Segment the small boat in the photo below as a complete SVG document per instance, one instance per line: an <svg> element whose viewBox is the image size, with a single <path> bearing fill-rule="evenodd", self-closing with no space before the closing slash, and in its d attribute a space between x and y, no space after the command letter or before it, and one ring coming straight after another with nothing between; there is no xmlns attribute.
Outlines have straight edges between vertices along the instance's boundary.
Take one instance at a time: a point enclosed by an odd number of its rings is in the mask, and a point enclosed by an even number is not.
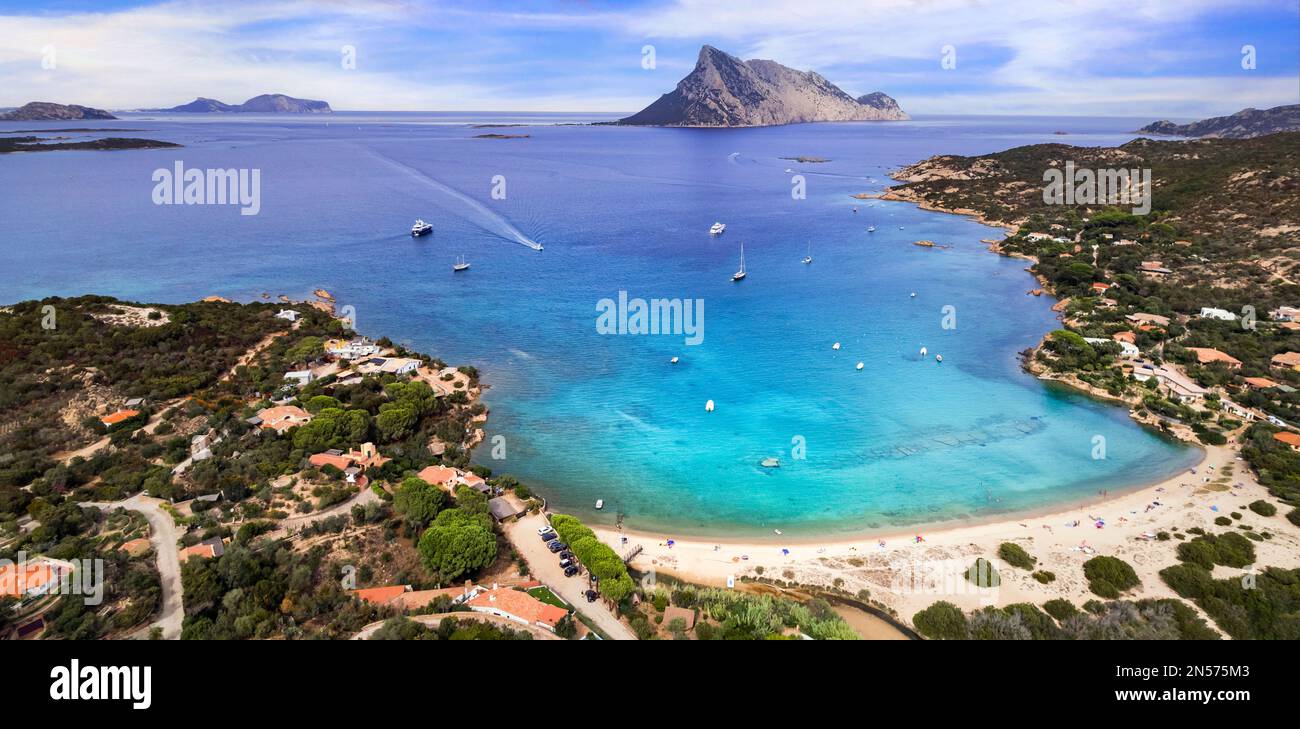
<svg viewBox="0 0 1300 729"><path fill-rule="evenodd" d="M841 348L841 344L839 342L835 342L832 347L833 350L838 350Z"/></svg>
<svg viewBox="0 0 1300 729"><path fill-rule="evenodd" d="M864 363L860 361L856 364L855 369L860 371L864 369Z"/></svg>
<svg viewBox="0 0 1300 729"><path fill-rule="evenodd" d="M740 262L738 271L733 273L732 280L733 282L737 282L745 278L747 274L745 267L743 249L743 242L740 248Z"/></svg>
<svg viewBox="0 0 1300 729"><path fill-rule="evenodd" d="M901 230L905 229L903 228L905 227L900 225L899 228Z"/></svg>
<svg viewBox="0 0 1300 729"><path fill-rule="evenodd" d="M914 292L913 291L910 295L911 298L915 298L916 297L916 293Z"/></svg>
<svg viewBox="0 0 1300 729"><path fill-rule="evenodd" d="M713 412L715 408L715 402L711 399L706 402L705 408L706 412Z"/></svg>
<svg viewBox="0 0 1300 729"><path fill-rule="evenodd" d="M715 222L710 229L710 235L715 236L722 234L726 230L726 225L720 222Z"/></svg>
<svg viewBox="0 0 1300 729"><path fill-rule="evenodd" d="M603 509L603 505L604 505L603 499L597 499L595 503L595 507L598 511L599 510Z"/></svg>
<svg viewBox="0 0 1300 729"><path fill-rule="evenodd" d="M940 363L942 363L943 360L942 355L936 355L936 361Z"/></svg>
<svg viewBox="0 0 1300 729"><path fill-rule="evenodd" d="M460 255L453 267L453 272L460 272L470 269L470 263L465 260L463 255Z"/></svg>
<svg viewBox="0 0 1300 729"><path fill-rule="evenodd" d="M920 350L920 355L923 357L927 356L928 352L926 347L922 346Z"/></svg>
<svg viewBox="0 0 1300 729"><path fill-rule="evenodd" d="M855 205L852 209L852 212L855 214L859 211Z"/></svg>
<svg viewBox="0 0 1300 729"><path fill-rule="evenodd" d="M414 223L411 229L411 233L412 237L420 237L431 233L433 229L433 226L421 219L417 219Z"/></svg>
<svg viewBox="0 0 1300 729"><path fill-rule="evenodd" d="M765 468L776 468L780 467L780 463L778 458L773 457L766 457L760 461L760 465Z"/></svg>
<svg viewBox="0 0 1300 729"><path fill-rule="evenodd" d="M873 225L872 225L867 228L867 232L870 233L874 233L876 229L877 228Z"/></svg>
<svg viewBox="0 0 1300 729"><path fill-rule="evenodd" d="M782 535L783 533L782 531L778 529L775 529L773 530L776 535Z"/></svg>
<svg viewBox="0 0 1300 729"><path fill-rule="evenodd" d="M678 356L675 356L671 358L670 363L672 364L676 364L680 361Z"/></svg>
<svg viewBox="0 0 1300 729"><path fill-rule="evenodd" d="M808 247L808 252L806 256L802 260L802 264L810 264L813 260L811 256L810 249L810 241Z"/></svg>

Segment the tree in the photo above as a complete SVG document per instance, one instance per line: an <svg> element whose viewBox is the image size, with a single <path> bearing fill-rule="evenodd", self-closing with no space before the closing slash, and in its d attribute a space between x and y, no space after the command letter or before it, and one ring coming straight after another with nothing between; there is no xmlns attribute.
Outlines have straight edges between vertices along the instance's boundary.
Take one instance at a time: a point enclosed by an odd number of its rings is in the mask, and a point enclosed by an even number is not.
<svg viewBox="0 0 1300 729"><path fill-rule="evenodd" d="M968 629L967 620L963 612L955 605L946 601L939 601L915 614L912 621L919 632L928 638L950 640L963 640L968 638Z"/></svg>
<svg viewBox="0 0 1300 729"><path fill-rule="evenodd" d="M393 505L396 511L421 527L431 522L445 503L445 493L439 488L431 485L419 478L413 476L405 479L398 487L394 495Z"/></svg>
<svg viewBox="0 0 1300 729"><path fill-rule="evenodd" d="M433 523L420 538L418 548L426 566L432 571L436 571L443 582L451 582L466 573L486 567L494 561L496 556L496 536L482 518L468 514L458 509L448 509L438 514Z"/></svg>
<svg viewBox="0 0 1300 729"><path fill-rule="evenodd" d="M393 403L384 403L375 419L375 424L379 438L387 443L401 440L411 435L418 420L418 416L415 410L405 405Z"/></svg>

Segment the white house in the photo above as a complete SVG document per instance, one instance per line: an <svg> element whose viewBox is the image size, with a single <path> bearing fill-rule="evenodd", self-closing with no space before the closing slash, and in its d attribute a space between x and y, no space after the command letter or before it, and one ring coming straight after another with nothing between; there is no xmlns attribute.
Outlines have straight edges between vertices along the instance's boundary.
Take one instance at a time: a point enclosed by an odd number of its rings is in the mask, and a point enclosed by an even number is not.
<svg viewBox="0 0 1300 729"><path fill-rule="evenodd" d="M289 309L285 309L278 312L274 317L282 319L292 322L296 322L300 316L299 312Z"/></svg>
<svg viewBox="0 0 1300 729"><path fill-rule="evenodd" d="M347 341L332 339L325 342L325 350L327 354L351 360L375 355L380 351L379 347L368 339L362 337Z"/></svg>
<svg viewBox="0 0 1300 729"><path fill-rule="evenodd" d="M1140 351L1136 345L1126 341L1103 338L1084 338L1087 343L1094 344L1108 344L1112 343L1120 345L1121 351L1120 356L1129 359L1140 357Z"/></svg>
<svg viewBox="0 0 1300 729"><path fill-rule="evenodd" d="M1270 318L1276 321L1296 321L1300 320L1300 308L1285 306L1279 308L1269 312Z"/></svg>
<svg viewBox="0 0 1300 729"><path fill-rule="evenodd" d="M1226 321L1236 321L1236 315L1226 310L1212 307L1204 307L1200 310L1199 317L1203 319L1214 319Z"/></svg>
<svg viewBox="0 0 1300 729"><path fill-rule="evenodd" d="M284 379L289 380L294 382L296 386L301 387L315 380L317 378L311 369L306 370L285 372Z"/></svg>
<svg viewBox="0 0 1300 729"><path fill-rule="evenodd" d="M1197 384L1178 371L1166 365L1155 367L1147 363L1139 363L1134 367L1133 376L1139 381L1145 381L1153 377L1168 390L1169 394L1184 403L1189 403L1201 401L1208 391Z"/></svg>

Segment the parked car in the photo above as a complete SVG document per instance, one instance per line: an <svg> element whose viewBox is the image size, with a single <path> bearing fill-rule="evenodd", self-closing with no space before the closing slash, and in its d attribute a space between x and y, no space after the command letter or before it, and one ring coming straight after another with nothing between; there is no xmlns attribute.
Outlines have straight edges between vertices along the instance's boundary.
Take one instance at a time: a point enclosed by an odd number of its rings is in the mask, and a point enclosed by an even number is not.
<svg viewBox="0 0 1300 729"><path fill-rule="evenodd" d="M567 549L559 553L559 556L564 559L569 560L575 559L572 552Z"/></svg>
<svg viewBox="0 0 1300 729"><path fill-rule="evenodd" d="M573 560L565 558L560 560L559 565L562 568L566 568L574 564L572 561Z"/></svg>
<svg viewBox="0 0 1300 729"><path fill-rule="evenodd" d="M558 538L558 535L553 531L549 529L540 533L541 538L543 542L548 542Z"/></svg>
<svg viewBox="0 0 1300 729"><path fill-rule="evenodd" d="M579 570L576 566L570 565L564 569L564 575L567 577L571 577L577 574Z"/></svg>
<svg viewBox="0 0 1300 729"><path fill-rule="evenodd" d="M553 554L567 548L568 545L562 542L561 543L558 539L548 543L547 547Z"/></svg>
<svg viewBox="0 0 1300 729"><path fill-rule="evenodd" d="M538 534L544 536L549 532L553 532L553 528L549 525L542 527L537 530Z"/></svg>
<svg viewBox="0 0 1300 729"><path fill-rule="evenodd" d="M587 602L591 603L596 601L598 594L593 590L587 590L585 595Z"/></svg>

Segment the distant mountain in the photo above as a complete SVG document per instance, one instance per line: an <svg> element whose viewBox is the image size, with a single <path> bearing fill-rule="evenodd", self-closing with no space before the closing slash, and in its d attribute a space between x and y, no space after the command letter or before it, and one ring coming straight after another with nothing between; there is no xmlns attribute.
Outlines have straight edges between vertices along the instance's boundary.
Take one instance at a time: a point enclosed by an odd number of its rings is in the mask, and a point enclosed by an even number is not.
<svg viewBox="0 0 1300 729"><path fill-rule="evenodd" d="M1287 105L1264 110L1248 108L1229 116L1217 117L1182 125L1165 120L1158 121L1141 128L1138 132L1143 133L1195 137L1230 138L1251 138L1279 132L1300 131L1300 105Z"/></svg>
<svg viewBox="0 0 1300 729"><path fill-rule="evenodd" d="M620 120L619 124L700 127L728 127L763 126L825 121L903 120L909 118L891 97L878 92L855 99L815 72L798 71L769 60L742 60L705 44L701 50L694 70L679 82L674 91L667 93L638 113Z"/></svg>
<svg viewBox="0 0 1300 729"><path fill-rule="evenodd" d="M0 114L0 120L13 121L62 120L91 119L117 119L113 115L103 110L77 105L66 105L48 102L31 102L11 112Z"/></svg>
<svg viewBox="0 0 1300 729"><path fill-rule="evenodd" d="M240 105L231 105L212 99L200 97L187 104L165 109L146 109L141 111L163 113L333 113L330 105L324 101L294 98L283 94L264 94L252 98Z"/></svg>

